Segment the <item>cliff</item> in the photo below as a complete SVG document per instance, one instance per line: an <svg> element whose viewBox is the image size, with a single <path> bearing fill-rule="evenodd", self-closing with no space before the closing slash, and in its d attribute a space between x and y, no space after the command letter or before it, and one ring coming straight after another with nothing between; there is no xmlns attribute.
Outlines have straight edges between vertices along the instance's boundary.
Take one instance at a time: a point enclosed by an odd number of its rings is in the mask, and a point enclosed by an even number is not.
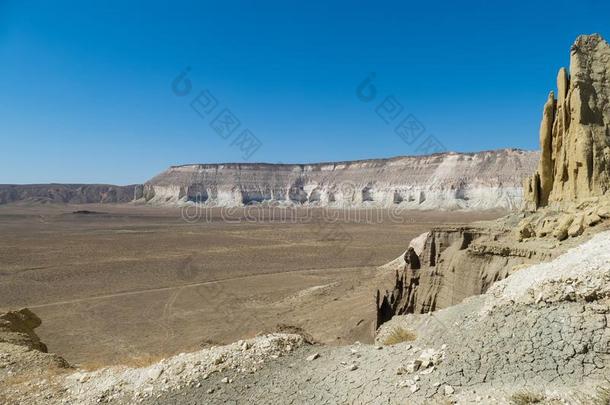
<svg viewBox="0 0 610 405"><path fill-rule="evenodd" d="M503 208L512 209L522 204L522 180L533 171L538 160L538 153L513 149L474 153L446 153L427 156L312 164L199 164L172 167L145 183L143 196L147 202L155 204L180 204L192 202L218 206L237 206L255 203L296 204L342 207L375 206L386 207L399 205L411 209L482 209Z"/></svg>
<svg viewBox="0 0 610 405"><path fill-rule="evenodd" d="M428 233L420 250L410 248L402 257L387 264L383 269L396 272L395 286L376 297L377 327L396 315L431 312L454 305L471 296L485 293L495 283L518 271L525 266L554 258L599 232L610 228L610 119L610 47L599 35L579 36L571 49L570 78L565 69L559 70L557 100L552 91L544 105L540 133L541 156L536 171L525 183L525 210L491 222L481 222L465 227L438 227Z"/></svg>
<svg viewBox="0 0 610 405"><path fill-rule="evenodd" d="M554 92L550 93L544 107L540 131L541 157L537 171L526 181L525 191L528 208L533 209L549 205L556 206L564 205L606 195L610 188L610 45L596 34L580 36L571 48L569 76L565 68L560 69L557 78L557 98Z"/></svg>
<svg viewBox="0 0 610 405"><path fill-rule="evenodd" d="M0 204L10 203L20 201L31 201L41 203L70 203L74 204L91 203L119 203L130 202L141 196L142 187L138 185L119 186L111 185L89 184L30 184L26 185L0 185Z"/></svg>

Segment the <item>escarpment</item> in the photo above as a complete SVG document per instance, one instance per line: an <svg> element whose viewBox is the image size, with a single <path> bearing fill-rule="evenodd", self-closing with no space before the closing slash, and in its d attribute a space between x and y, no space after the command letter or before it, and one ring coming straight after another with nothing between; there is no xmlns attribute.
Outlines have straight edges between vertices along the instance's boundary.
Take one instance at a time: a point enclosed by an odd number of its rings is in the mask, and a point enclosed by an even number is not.
<svg viewBox="0 0 610 405"><path fill-rule="evenodd" d="M557 99L552 91L544 105L540 131L540 158L536 171L525 182L525 202L522 212L514 213L493 222L481 222L462 227L438 227L428 233L422 251L417 253L412 249L408 250L405 258L395 260L382 268L386 271L396 271L395 286L376 297L378 327L396 314L424 313L448 307L461 302L464 298L485 293L493 283L503 279L525 266L554 258L592 235L610 227L610 105L610 46L598 35L580 36L571 48L570 76L565 68L560 69L557 79ZM420 266L412 266L414 253Z"/></svg>
<svg viewBox="0 0 610 405"><path fill-rule="evenodd" d="M497 222L481 222L466 226L445 226L433 228L427 235L423 249L418 256L412 247L408 249L403 260L397 261L388 269L397 273L394 287L377 298L377 327L396 315L415 313L426 313L451 306L460 303L464 298L484 293L495 282L505 278L524 265L533 264L553 257L553 244L543 241L532 241L517 246L514 242L514 227L518 224L519 216L511 216Z"/></svg>
<svg viewBox="0 0 610 405"><path fill-rule="evenodd" d="M27 185L0 185L0 204L10 203L20 201L25 201L39 203L66 203L75 204L98 203L126 203L142 197L142 185L135 185L121 186L97 184L29 184Z"/></svg>
<svg viewBox="0 0 610 405"><path fill-rule="evenodd" d="M522 181L534 168L538 159L537 152L506 149L474 153L447 153L425 156L411 156L383 159L312 164L208 164L173 166L144 184L143 201L152 204L203 204L211 206L237 206L253 204L305 205L342 208L367 206L388 207L400 206L409 209L514 209L522 204Z"/></svg>

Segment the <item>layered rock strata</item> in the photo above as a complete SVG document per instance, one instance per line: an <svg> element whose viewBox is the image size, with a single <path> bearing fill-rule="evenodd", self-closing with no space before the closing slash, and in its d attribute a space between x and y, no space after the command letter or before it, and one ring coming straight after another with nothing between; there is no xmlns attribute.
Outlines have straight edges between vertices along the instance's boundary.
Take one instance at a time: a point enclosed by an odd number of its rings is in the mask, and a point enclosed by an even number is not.
<svg viewBox="0 0 610 405"><path fill-rule="evenodd" d="M552 91L544 106L540 132L540 159L536 172L525 182L525 211L511 214L494 222L482 222L466 227L442 227L434 229L429 233L421 253L417 254L422 268L414 269L410 258L398 259L385 266L386 270L397 271L396 281L393 288L376 298L378 326L396 314L423 313L433 311L453 305L470 296L485 293L494 282L505 278L526 265L550 259L610 226L610 132L610 47L599 35L579 36L571 50L570 78L566 69L560 69L557 80L557 99Z"/></svg>
<svg viewBox="0 0 610 405"><path fill-rule="evenodd" d="M238 206L256 203L325 206L331 207L398 206L413 209L514 209L522 204L522 180L533 171L538 160L537 152L507 149L475 153L448 153L426 156L313 164L208 164L173 166L144 184L143 200L152 204L179 204L198 203L215 206Z"/></svg>
<svg viewBox="0 0 610 405"><path fill-rule="evenodd" d="M30 185L0 185L0 204L4 204L21 201L40 203L69 203L73 204L94 203L126 203L142 197L142 185L137 185L121 186L89 184L32 184Z"/></svg>

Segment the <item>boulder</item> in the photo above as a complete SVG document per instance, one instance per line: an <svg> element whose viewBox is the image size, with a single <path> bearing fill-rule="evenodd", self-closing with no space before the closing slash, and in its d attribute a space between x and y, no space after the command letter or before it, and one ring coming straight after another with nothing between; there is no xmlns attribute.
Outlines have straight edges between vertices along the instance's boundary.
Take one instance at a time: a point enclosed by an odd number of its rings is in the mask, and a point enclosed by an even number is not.
<svg viewBox="0 0 610 405"><path fill-rule="evenodd" d="M41 325L41 319L27 308L16 311L10 311L0 315L0 342L4 342L23 346L46 353L47 349L46 345L41 342L34 329Z"/></svg>
<svg viewBox="0 0 610 405"><path fill-rule="evenodd" d="M603 219L610 218L610 207L608 206L602 206L597 209L596 213L599 217Z"/></svg>
<svg viewBox="0 0 610 405"><path fill-rule="evenodd" d="M571 225L574 220L574 216L570 214L563 214L560 218L554 232L553 231L553 236L560 241L566 239L568 236L569 230Z"/></svg>
<svg viewBox="0 0 610 405"><path fill-rule="evenodd" d="M519 225L518 224L517 232L519 240L530 238L536 235L536 234L532 225L529 219L524 219L526 220L521 221Z"/></svg>
<svg viewBox="0 0 610 405"><path fill-rule="evenodd" d="M602 219L598 214L594 212L591 212L586 215L584 220L584 224L589 227L592 227L598 224L602 221Z"/></svg>
<svg viewBox="0 0 610 405"><path fill-rule="evenodd" d="M553 233L557 226L557 220L556 216L551 218L547 218L542 221L540 221L540 225L537 230L536 232L536 236L543 237L544 237Z"/></svg>
<svg viewBox="0 0 610 405"><path fill-rule="evenodd" d="M584 215L582 214L578 214L574 219L568 230L568 235L571 237L575 237L581 235L584 230Z"/></svg>

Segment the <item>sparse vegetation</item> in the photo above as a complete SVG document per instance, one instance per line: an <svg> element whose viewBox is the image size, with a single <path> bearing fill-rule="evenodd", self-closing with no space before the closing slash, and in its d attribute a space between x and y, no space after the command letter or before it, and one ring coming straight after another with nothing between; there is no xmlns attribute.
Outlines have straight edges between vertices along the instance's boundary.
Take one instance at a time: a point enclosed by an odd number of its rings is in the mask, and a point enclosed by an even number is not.
<svg viewBox="0 0 610 405"><path fill-rule="evenodd" d="M582 394L577 395L576 398L577 402L581 404L594 405L610 405L610 386L600 386L596 388L596 393L592 395Z"/></svg>
<svg viewBox="0 0 610 405"><path fill-rule="evenodd" d="M395 327L390 333L383 342L386 345L393 345L401 343L415 340L417 338L416 334L406 329L399 327Z"/></svg>
<svg viewBox="0 0 610 405"><path fill-rule="evenodd" d="M596 394L592 399L591 405L610 405L610 389L609 385L604 387L601 386L597 388L597 392Z"/></svg>
<svg viewBox="0 0 610 405"><path fill-rule="evenodd" d="M116 363L127 367L140 368L147 367L160 361L168 357L167 355L161 354L156 354L145 353L127 357ZM79 368L86 371L95 371L109 366L108 362L99 361L93 361L84 362L79 364Z"/></svg>
<svg viewBox="0 0 610 405"><path fill-rule="evenodd" d="M510 398L511 404L518 405L523 405L541 403L546 398L543 394L524 389L513 394Z"/></svg>

